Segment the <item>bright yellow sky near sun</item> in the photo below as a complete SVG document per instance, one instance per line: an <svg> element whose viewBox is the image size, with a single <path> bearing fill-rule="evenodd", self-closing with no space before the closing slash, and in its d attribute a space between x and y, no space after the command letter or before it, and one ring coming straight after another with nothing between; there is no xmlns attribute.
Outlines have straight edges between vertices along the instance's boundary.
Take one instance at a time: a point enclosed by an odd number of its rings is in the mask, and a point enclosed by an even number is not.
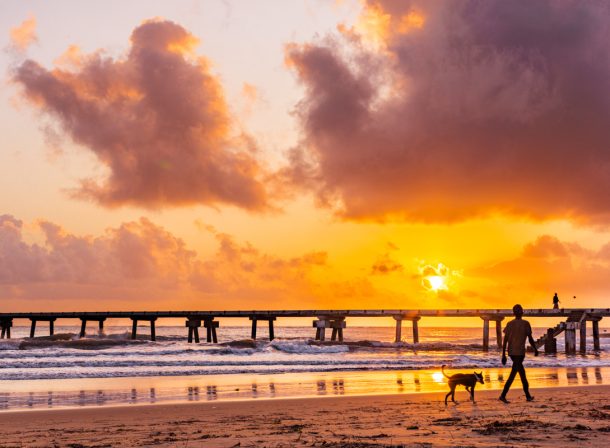
<svg viewBox="0 0 610 448"><path fill-rule="evenodd" d="M359 33L382 52L391 19L374 10L363 14L361 1L264 3L259 11L249 2L240 2L228 10L221 2L178 2L156 6L147 2L113 3L87 11L83 6L37 1L4 3L0 8L0 28L4 46L9 46L9 31L34 16L36 38L23 53L8 50L0 58L0 65L6 84L0 91L0 135L4 136L0 158L0 212L22 221L22 243L52 249L40 229L40 220L60 225L64 235L76 236L94 247L93 240L113 243L111 230L144 217L182 241L185 248L196 253L188 266L166 267L168 278L177 279L149 290L125 281L125 285L87 284L62 278L47 284L20 279L0 285L0 293L8 299L2 305L12 309L30 309L237 308L506 308L519 301L526 307L547 307L556 288L567 306L607 306L602 266L590 263L585 252L595 253L609 240L604 229L559 220L535 221L528 218L500 215L447 224L395 221L349 221L316 202L312 192L301 192L284 201L278 210L257 214L232 206L137 207L131 206L107 207L74 198L68 193L85 177L105 177L109 172L97 157L70 139L54 119L27 104L9 73L28 56L47 68L73 44L88 54L103 48L111 57L124 58L131 32L146 19L161 17L177 22L201 41L192 51L208 59L223 88L233 118L256 140L259 154L274 169L286 162L285 153L302 139L294 110L304 93L285 61L285 44L306 42L331 34ZM543 260L525 250L544 234L578 249L569 260L555 255ZM426 26L426 18L417 11L402 16L397 33L408 33ZM239 249L239 260L223 251L221 234L227 234ZM307 262L310 253L325 253L325 262ZM172 258L160 250L155 261ZM189 282L199 275L205 288ZM118 5L124 12L118 17L111 11ZM114 23L100 30L98 23ZM266 266L256 273L256 263ZM142 301L142 291L151 296Z"/></svg>

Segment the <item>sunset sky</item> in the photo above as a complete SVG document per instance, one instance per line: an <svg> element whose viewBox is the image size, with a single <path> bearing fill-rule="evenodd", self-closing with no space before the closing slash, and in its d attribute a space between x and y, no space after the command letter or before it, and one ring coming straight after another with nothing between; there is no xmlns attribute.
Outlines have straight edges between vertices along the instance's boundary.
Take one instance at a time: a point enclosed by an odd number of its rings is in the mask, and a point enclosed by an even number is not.
<svg viewBox="0 0 610 448"><path fill-rule="evenodd" d="M519 302L526 307L549 307L555 291L565 307L609 307L610 275L610 3L598 1L375 1L344 0L172 1L37 1L0 2L0 74L0 311L159 309L504 308Z"/></svg>

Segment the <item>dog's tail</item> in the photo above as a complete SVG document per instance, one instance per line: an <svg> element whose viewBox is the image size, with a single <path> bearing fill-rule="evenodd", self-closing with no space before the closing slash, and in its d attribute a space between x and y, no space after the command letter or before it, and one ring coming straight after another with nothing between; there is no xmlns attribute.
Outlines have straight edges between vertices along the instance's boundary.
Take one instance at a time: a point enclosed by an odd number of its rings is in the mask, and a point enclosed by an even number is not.
<svg viewBox="0 0 610 448"><path fill-rule="evenodd" d="M442 372L445 377L450 378L444 371L445 365L442 365L442 369L441 367Z"/></svg>

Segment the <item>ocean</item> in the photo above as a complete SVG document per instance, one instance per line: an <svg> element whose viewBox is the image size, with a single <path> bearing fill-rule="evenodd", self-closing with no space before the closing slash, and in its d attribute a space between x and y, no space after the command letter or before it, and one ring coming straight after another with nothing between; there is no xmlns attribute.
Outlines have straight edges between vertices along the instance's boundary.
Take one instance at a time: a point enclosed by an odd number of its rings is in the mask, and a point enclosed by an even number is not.
<svg viewBox="0 0 610 448"><path fill-rule="evenodd" d="M87 338L79 339L77 326L56 326L54 337L27 338L30 327L13 327L13 340L0 340L0 409L34 409L54 407L147 403L201 399L233 399L319 395L323 393L392 393L443 390L441 366L460 371L486 371L489 387L499 387L505 375L493 337L489 352L482 350L482 330L478 328L446 328L420 327L420 343L394 342L394 327L348 327L345 331L345 341L321 343L313 340L313 329L302 327L275 327L276 340L268 341L266 328L258 328L259 340L249 340L250 326L220 327L218 344L187 344L185 326L157 326L157 342L148 341L149 327L141 327L137 341L130 340L129 328L125 326L107 326L101 335L89 329ZM528 356L526 363L534 386L552 381L556 385L585 384L606 384L610 376L610 338L601 338L601 351L593 352L591 336L587 353L569 356L563 355L563 339L560 335L557 355ZM402 336L410 340L410 329L405 325ZM545 329L534 329L535 337L544 333ZM36 331L41 335L47 330L42 326Z"/></svg>

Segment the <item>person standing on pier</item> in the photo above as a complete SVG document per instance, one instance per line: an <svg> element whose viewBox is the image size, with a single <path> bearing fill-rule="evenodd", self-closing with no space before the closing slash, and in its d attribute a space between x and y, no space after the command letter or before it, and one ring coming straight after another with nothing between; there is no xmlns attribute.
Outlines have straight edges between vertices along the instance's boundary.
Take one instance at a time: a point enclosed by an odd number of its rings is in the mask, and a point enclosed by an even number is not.
<svg viewBox="0 0 610 448"><path fill-rule="evenodd" d="M553 297L553 309L559 309L559 301L560 303L558 296L556 292L555 293Z"/></svg>
<svg viewBox="0 0 610 448"><path fill-rule="evenodd" d="M506 353L508 346L508 354L512 361L512 368L499 400L505 403L509 403L506 396L517 373L519 374L526 397L527 402L534 400L529 391L529 384L527 380L525 369L523 365L526 351L525 344L528 339L534 351L534 355L538 357L538 351L534 340L532 336L532 331L530 323L522 318L524 312L521 305L516 304L513 308L514 319L509 322L504 330L505 335L503 343L502 361L502 365L506 365L507 360Z"/></svg>

